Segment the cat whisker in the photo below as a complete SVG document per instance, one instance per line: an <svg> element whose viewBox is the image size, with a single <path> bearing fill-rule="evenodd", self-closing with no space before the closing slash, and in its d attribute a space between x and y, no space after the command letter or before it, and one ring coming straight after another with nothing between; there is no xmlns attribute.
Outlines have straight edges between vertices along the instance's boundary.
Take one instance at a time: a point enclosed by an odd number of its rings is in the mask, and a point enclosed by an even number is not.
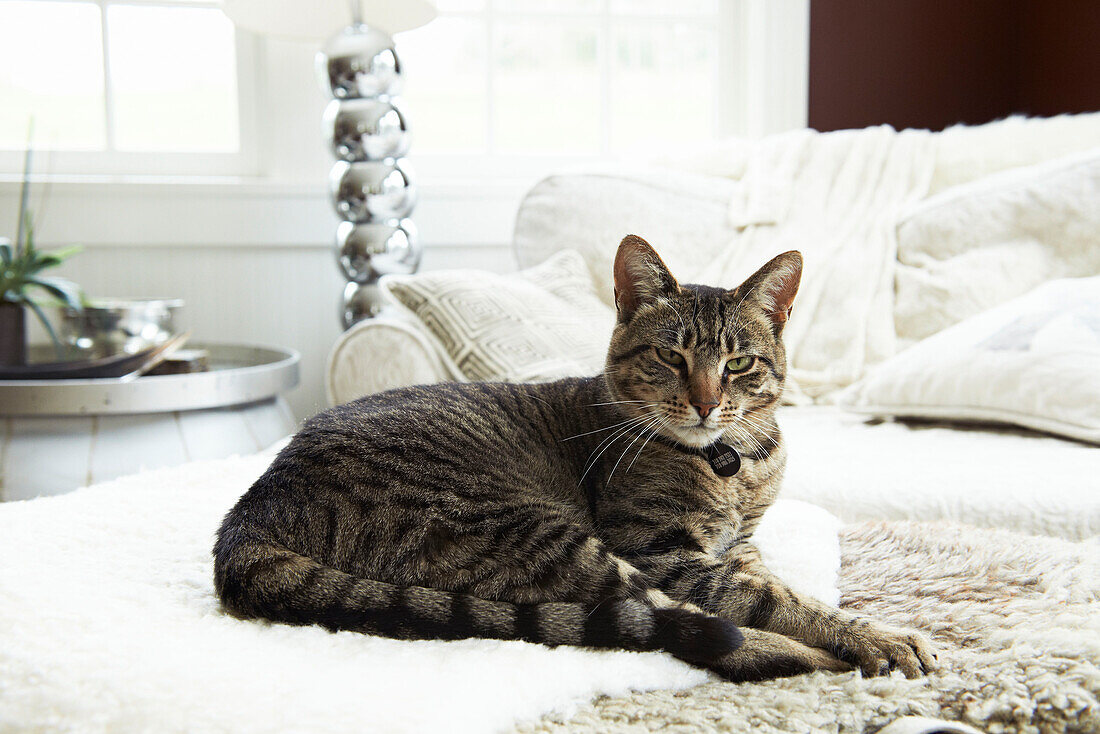
<svg viewBox="0 0 1100 734"><path fill-rule="evenodd" d="M754 434L745 426L735 423L731 423L730 427L739 437L752 443L758 449L762 447Z"/></svg>
<svg viewBox="0 0 1100 734"><path fill-rule="evenodd" d="M616 462L606 481L610 483L611 479L625 455L639 439L645 436L650 427L657 424L663 419L662 415L658 414L649 421L643 425L641 431L627 446L623 451L619 458Z"/></svg>
<svg viewBox="0 0 1100 734"><path fill-rule="evenodd" d="M619 429L610 436L605 438L597 446L598 451L594 456L590 457L586 464L578 481L578 487L582 484L587 474L598 461L600 457L614 442L619 437L636 425L642 424L652 417L653 413L648 413L627 423L629 424Z"/></svg>
<svg viewBox="0 0 1100 734"><path fill-rule="evenodd" d="M558 442L562 442L604 431L613 429L628 423L638 420L638 416L633 418L629 418L606 427L596 429L584 433L576 434L562 439Z"/></svg>
<svg viewBox="0 0 1100 734"><path fill-rule="evenodd" d="M762 451L764 447L762 440L770 444L772 448L778 447L779 443L773 438L767 435L760 435L752 432L743 426L736 427L748 436Z"/></svg>
<svg viewBox="0 0 1100 734"><path fill-rule="evenodd" d="M773 447L778 447L779 443L771 434L775 427L766 424L749 415L745 415L738 419L750 426L756 428L762 435L761 437L771 443Z"/></svg>
<svg viewBox="0 0 1100 734"><path fill-rule="evenodd" d="M671 422L671 418L666 417L652 429L648 438L644 441L633 459L628 466L626 472L629 473L629 472L634 462L635 463L646 446L657 434L660 430Z"/></svg>
<svg viewBox="0 0 1100 734"><path fill-rule="evenodd" d="M762 454L766 453L764 447L757 441L755 437L744 428L736 425L731 425L732 430L739 440L748 442L753 449L754 453L758 454Z"/></svg>
<svg viewBox="0 0 1100 734"><path fill-rule="evenodd" d="M621 426L612 434L602 439L593 450L586 462L581 478L582 481L587 472L603 452L601 447L605 450L614 440L635 425L640 425L644 418L636 418L627 422L627 425ZM594 458L592 454L595 454Z"/></svg>
<svg viewBox="0 0 1100 734"><path fill-rule="evenodd" d="M609 426L578 434L573 435L559 440L559 442L563 442L600 432L613 429L637 419L631 418Z"/></svg>

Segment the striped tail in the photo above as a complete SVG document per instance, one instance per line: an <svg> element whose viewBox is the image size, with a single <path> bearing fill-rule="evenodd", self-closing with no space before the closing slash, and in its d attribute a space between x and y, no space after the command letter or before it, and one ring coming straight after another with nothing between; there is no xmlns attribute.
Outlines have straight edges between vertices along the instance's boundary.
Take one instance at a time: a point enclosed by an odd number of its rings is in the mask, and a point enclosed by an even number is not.
<svg viewBox="0 0 1100 734"><path fill-rule="evenodd" d="M348 630L401 639L444 639L484 638L643 651L664 650L690 663L706 665L735 651L743 640L739 629L729 621L678 606L657 607L644 596L608 599L592 606L573 603L515 604L423 587L404 587L354 576L259 538L247 537L240 529L222 533L215 547L215 590L226 609L239 616L301 625L318 624L332 630Z"/></svg>

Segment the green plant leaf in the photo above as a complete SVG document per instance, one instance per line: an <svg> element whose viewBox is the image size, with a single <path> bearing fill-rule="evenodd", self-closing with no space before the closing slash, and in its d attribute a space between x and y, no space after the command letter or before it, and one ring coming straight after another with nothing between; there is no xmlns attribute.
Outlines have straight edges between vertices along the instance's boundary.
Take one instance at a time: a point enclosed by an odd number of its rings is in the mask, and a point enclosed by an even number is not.
<svg viewBox="0 0 1100 734"><path fill-rule="evenodd" d="M83 251L83 247L79 245L75 245L69 247L54 251L48 254L52 257L57 258L59 262L67 259Z"/></svg>
<svg viewBox="0 0 1100 734"><path fill-rule="evenodd" d="M55 277L28 277L26 281L28 285L38 286L64 302L66 306L78 310L82 310L81 289L74 283L66 279Z"/></svg>
<svg viewBox="0 0 1100 734"><path fill-rule="evenodd" d="M45 253L32 247L25 251L24 255L18 263L21 267L21 271L25 276L29 276L48 268L58 266L67 258L80 251L81 247L72 247L57 251Z"/></svg>
<svg viewBox="0 0 1100 734"><path fill-rule="evenodd" d="M24 224L23 231L23 240L22 244L24 252L23 254L33 260L36 253L34 242L34 222L32 213L28 210L23 211Z"/></svg>
<svg viewBox="0 0 1100 734"><path fill-rule="evenodd" d="M6 239L0 239L0 260L5 268L9 267L11 265L14 255L14 249L12 243Z"/></svg>
<svg viewBox="0 0 1100 734"><path fill-rule="evenodd" d="M59 265L62 262L51 255L43 255L35 253L37 255L33 261L28 261L24 269L24 275L28 276L33 275L45 269Z"/></svg>

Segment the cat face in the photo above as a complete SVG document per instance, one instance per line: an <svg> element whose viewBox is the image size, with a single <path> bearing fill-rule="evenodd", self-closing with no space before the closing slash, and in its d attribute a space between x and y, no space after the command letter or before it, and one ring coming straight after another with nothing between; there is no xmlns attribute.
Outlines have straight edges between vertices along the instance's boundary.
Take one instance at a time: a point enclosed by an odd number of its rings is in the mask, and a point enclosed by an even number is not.
<svg viewBox="0 0 1100 734"><path fill-rule="evenodd" d="M639 420L639 429L654 430L687 446L706 446L728 433L733 440L761 418L755 414L776 404L782 392L787 363L781 337L801 277L801 254L791 251L774 258L735 290L698 285L679 285L654 250L643 239L630 235L622 241L615 261L615 286L618 321L610 345L605 374L612 395L627 414Z"/></svg>

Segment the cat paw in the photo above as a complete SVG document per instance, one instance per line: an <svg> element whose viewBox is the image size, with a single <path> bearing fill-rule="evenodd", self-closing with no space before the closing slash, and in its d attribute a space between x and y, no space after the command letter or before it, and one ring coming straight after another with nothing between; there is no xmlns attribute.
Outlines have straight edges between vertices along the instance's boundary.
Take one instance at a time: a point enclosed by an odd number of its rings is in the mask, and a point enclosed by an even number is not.
<svg viewBox="0 0 1100 734"><path fill-rule="evenodd" d="M846 672L853 670L854 666L838 658L826 650L809 646L785 636L755 629L741 628L745 639L739 648L708 666L718 674L734 682L756 681L804 674L817 671Z"/></svg>
<svg viewBox="0 0 1100 734"><path fill-rule="evenodd" d="M842 633L840 643L834 648L837 656L856 665L865 677L887 675L895 669L901 670L907 678L916 678L935 670L937 666L935 650L926 636L914 631L894 628L867 619L857 619L851 628Z"/></svg>

